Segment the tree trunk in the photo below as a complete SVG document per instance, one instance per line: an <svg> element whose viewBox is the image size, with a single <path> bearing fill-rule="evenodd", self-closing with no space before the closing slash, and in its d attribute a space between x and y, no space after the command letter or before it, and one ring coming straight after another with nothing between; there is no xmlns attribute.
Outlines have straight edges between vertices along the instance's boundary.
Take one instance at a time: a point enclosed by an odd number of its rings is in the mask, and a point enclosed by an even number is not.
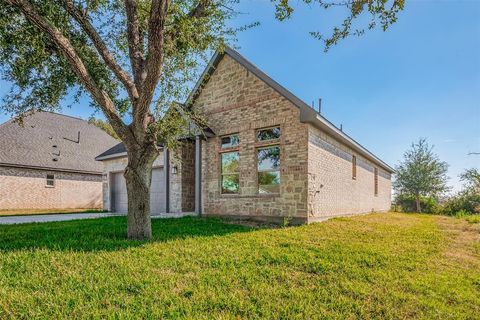
<svg viewBox="0 0 480 320"><path fill-rule="evenodd" d="M421 207L420 196L417 196L416 199L416 210L419 214L421 211Z"/></svg>
<svg viewBox="0 0 480 320"><path fill-rule="evenodd" d="M152 233L150 211L150 191L153 162L158 153L145 151L140 154L137 152L128 152L128 164L124 174L126 181L128 200L128 220L127 224L128 234L128 238L138 240L149 239L152 237Z"/></svg>

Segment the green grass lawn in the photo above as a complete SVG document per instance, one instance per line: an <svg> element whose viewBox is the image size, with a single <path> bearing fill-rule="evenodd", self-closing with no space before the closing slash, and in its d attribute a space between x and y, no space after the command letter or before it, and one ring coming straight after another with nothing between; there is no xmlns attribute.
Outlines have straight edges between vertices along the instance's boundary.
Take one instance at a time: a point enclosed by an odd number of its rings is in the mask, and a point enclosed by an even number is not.
<svg viewBox="0 0 480 320"><path fill-rule="evenodd" d="M223 223L216 219L185 218L153 221L154 240L147 242L125 241L126 221L125 217L26 225L0 226L0 319L11 318L35 319L86 318L248 319L257 318L273 319L360 318L438 318L478 318L480 314L480 267L479 224L470 224L460 219L423 215L391 214L372 214L331 220L324 223L305 226L273 229L256 229Z"/></svg>

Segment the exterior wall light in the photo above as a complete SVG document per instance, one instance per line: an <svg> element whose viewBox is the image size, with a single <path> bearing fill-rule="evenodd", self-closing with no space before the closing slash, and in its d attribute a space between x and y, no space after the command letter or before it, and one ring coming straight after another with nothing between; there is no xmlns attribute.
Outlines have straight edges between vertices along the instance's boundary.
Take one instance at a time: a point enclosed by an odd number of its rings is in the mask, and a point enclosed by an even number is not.
<svg viewBox="0 0 480 320"><path fill-rule="evenodd" d="M178 168L175 164L173 167L172 165L172 174L177 174L178 172Z"/></svg>

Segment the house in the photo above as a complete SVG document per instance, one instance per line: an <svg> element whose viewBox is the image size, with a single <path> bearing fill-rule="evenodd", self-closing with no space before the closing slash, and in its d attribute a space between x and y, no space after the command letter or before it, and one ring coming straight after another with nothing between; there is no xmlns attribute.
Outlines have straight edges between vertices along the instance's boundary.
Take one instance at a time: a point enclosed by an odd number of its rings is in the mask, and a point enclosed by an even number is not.
<svg viewBox="0 0 480 320"><path fill-rule="evenodd" d="M0 209L55 209L78 208L102 208L102 164L94 160L95 156L119 142L100 129L81 119L55 113L37 111L25 115L22 126L12 119L0 125Z"/></svg>
<svg viewBox="0 0 480 320"><path fill-rule="evenodd" d="M287 217L294 223L315 222L329 217L389 210L391 203L391 175L394 170L388 165L260 70L234 50L227 47L223 52L217 52L212 59L186 102L185 107L193 108L204 115L212 132L208 135L199 134L192 140L184 142L174 157L164 148L154 164L151 199L151 214L192 212L210 216L227 216L262 220L281 221ZM104 172L108 177L104 183L104 208L112 211L127 212L127 198L123 171L126 165L126 153L123 145L118 145L97 157L104 165Z"/></svg>

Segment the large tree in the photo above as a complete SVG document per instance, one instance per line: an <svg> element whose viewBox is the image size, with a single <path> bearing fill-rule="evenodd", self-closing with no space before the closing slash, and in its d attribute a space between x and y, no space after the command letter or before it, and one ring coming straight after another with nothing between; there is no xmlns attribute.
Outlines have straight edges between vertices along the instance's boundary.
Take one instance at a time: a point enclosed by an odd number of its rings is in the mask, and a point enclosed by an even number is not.
<svg viewBox="0 0 480 320"><path fill-rule="evenodd" d="M183 121L166 121L162 116L173 101L185 97L190 84L197 75L198 66L210 51L220 49L227 43L234 41L236 32L257 25L254 21L249 25L231 29L228 21L237 15L236 7L241 0L0 0L0 70L4 79L13 85L3 101L2 108L8 112L18 115L29 109L44 110L60 109L61 99L68 95L74 101L84 94L90 97L92 106L100 110L126 147L128 155L128 164L125 171L128 197L128 237L137 239L150 238L151 234L149 195L152 165L158 154L157 145L159 141L172 145ZM302 0L294 4L304 4L320 9L344 7L346 16L327 38L317 31L311 31L313 36L323 41L326 49L350 35L361 35L364 29L371 29L378 25L384 30L397 19L397 13L404 8L404 0L348 0L344 1ZM275 17L281 21L292 17L294 8L288 0L272 0ZM365 26L354 24L356 20L366 22ZM363 14L368 20L359 19Z"/></svg>
<svg viewBox="0 0 480 320"><path fill-rule="evenodd" d="M420 201L422 196L425 196L438 198L440 195L448 190L447 183L447 176L448 164L439 160L438 156L433 151L433 146L429 146L425 138L421 138L418 142L412 144L410 149L405 152L403 161L396 166L396 177L393 186L398 196L404 195L414 197L416 202L416 208L417 212L421 212L421 208Z"/></svg>

